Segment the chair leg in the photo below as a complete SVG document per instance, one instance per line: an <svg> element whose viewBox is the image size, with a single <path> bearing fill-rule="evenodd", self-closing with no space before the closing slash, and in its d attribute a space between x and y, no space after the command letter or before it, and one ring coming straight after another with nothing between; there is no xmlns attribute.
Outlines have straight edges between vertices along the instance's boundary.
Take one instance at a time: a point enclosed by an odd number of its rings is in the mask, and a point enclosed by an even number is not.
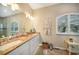
<svg viewBox="0 0 79 59"><path fill-rule="evenodd" d="M71 51L68 51L69 55L71 55Z"/></svg>
<svg viewBox="0 0 79 59"><path fill-rule="evenodd" d="M69 55L71 55L71 52L69 52Z"/></svg>

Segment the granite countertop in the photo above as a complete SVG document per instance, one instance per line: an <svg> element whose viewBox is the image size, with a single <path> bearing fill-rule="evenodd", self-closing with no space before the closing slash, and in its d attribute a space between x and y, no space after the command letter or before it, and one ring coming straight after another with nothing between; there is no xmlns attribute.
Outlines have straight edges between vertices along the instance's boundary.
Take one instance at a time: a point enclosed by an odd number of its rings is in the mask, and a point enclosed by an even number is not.
<svg viewBox="0 0 79 59"><path fill-rule="evenodd" d="M26 36L18 37L17 39L19 40L14 41L4 45L0 46L0 55L4 55L10 52L20 46L26 42L30 40L34 37L38 35L38 33L33 33L35 34L31 34Z"/></svg>

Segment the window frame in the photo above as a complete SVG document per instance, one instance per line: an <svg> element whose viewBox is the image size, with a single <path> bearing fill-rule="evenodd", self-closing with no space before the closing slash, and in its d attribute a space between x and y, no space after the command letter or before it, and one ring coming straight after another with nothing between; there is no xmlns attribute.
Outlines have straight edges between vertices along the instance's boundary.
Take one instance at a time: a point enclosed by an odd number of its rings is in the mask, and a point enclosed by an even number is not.
<svg viewBox="0 0 79 59"><path fill-rule="evenodd" d="M72 33L70 30L70 19L71 21L70 17L72 14L75 15L79 15L79 13L68 13L66 14L61 15L57 17L56 18L56 34L60 34L69 35L79 35L79 33ZM68 23L68 31L64 33L59 32L58 29L58 22L61 17L65 16L66 15L67 15Z"/></svg>

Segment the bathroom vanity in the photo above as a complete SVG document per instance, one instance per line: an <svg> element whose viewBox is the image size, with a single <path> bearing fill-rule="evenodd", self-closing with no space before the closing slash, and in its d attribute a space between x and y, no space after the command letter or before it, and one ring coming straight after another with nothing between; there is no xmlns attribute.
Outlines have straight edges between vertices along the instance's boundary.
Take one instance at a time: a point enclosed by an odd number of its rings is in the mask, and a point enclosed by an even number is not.
<svg viewBox="0 0 79 59"><path fill-rule="evenodd" d="M33 54L35 50L41 42L41 38L39 33L29 33L31 34L23 35L22 35L16 38L16 37L14 38L18 39L14 41L0 46L0 54L3 55L32 55Z"/></svg>

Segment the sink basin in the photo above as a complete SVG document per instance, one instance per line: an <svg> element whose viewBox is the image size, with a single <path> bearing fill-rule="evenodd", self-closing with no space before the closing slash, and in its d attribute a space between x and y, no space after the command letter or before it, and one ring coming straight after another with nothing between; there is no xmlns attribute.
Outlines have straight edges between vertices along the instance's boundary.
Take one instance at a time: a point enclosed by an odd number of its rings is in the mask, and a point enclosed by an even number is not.
<svg viewBox="0 0 79 59"><path fill-rule="evenodd" d="M3 50L4 52L4 50L16 45L20 44L21 43L23 42L20 40L18 40L13 42L0 46L0 51Z"/></svg>

